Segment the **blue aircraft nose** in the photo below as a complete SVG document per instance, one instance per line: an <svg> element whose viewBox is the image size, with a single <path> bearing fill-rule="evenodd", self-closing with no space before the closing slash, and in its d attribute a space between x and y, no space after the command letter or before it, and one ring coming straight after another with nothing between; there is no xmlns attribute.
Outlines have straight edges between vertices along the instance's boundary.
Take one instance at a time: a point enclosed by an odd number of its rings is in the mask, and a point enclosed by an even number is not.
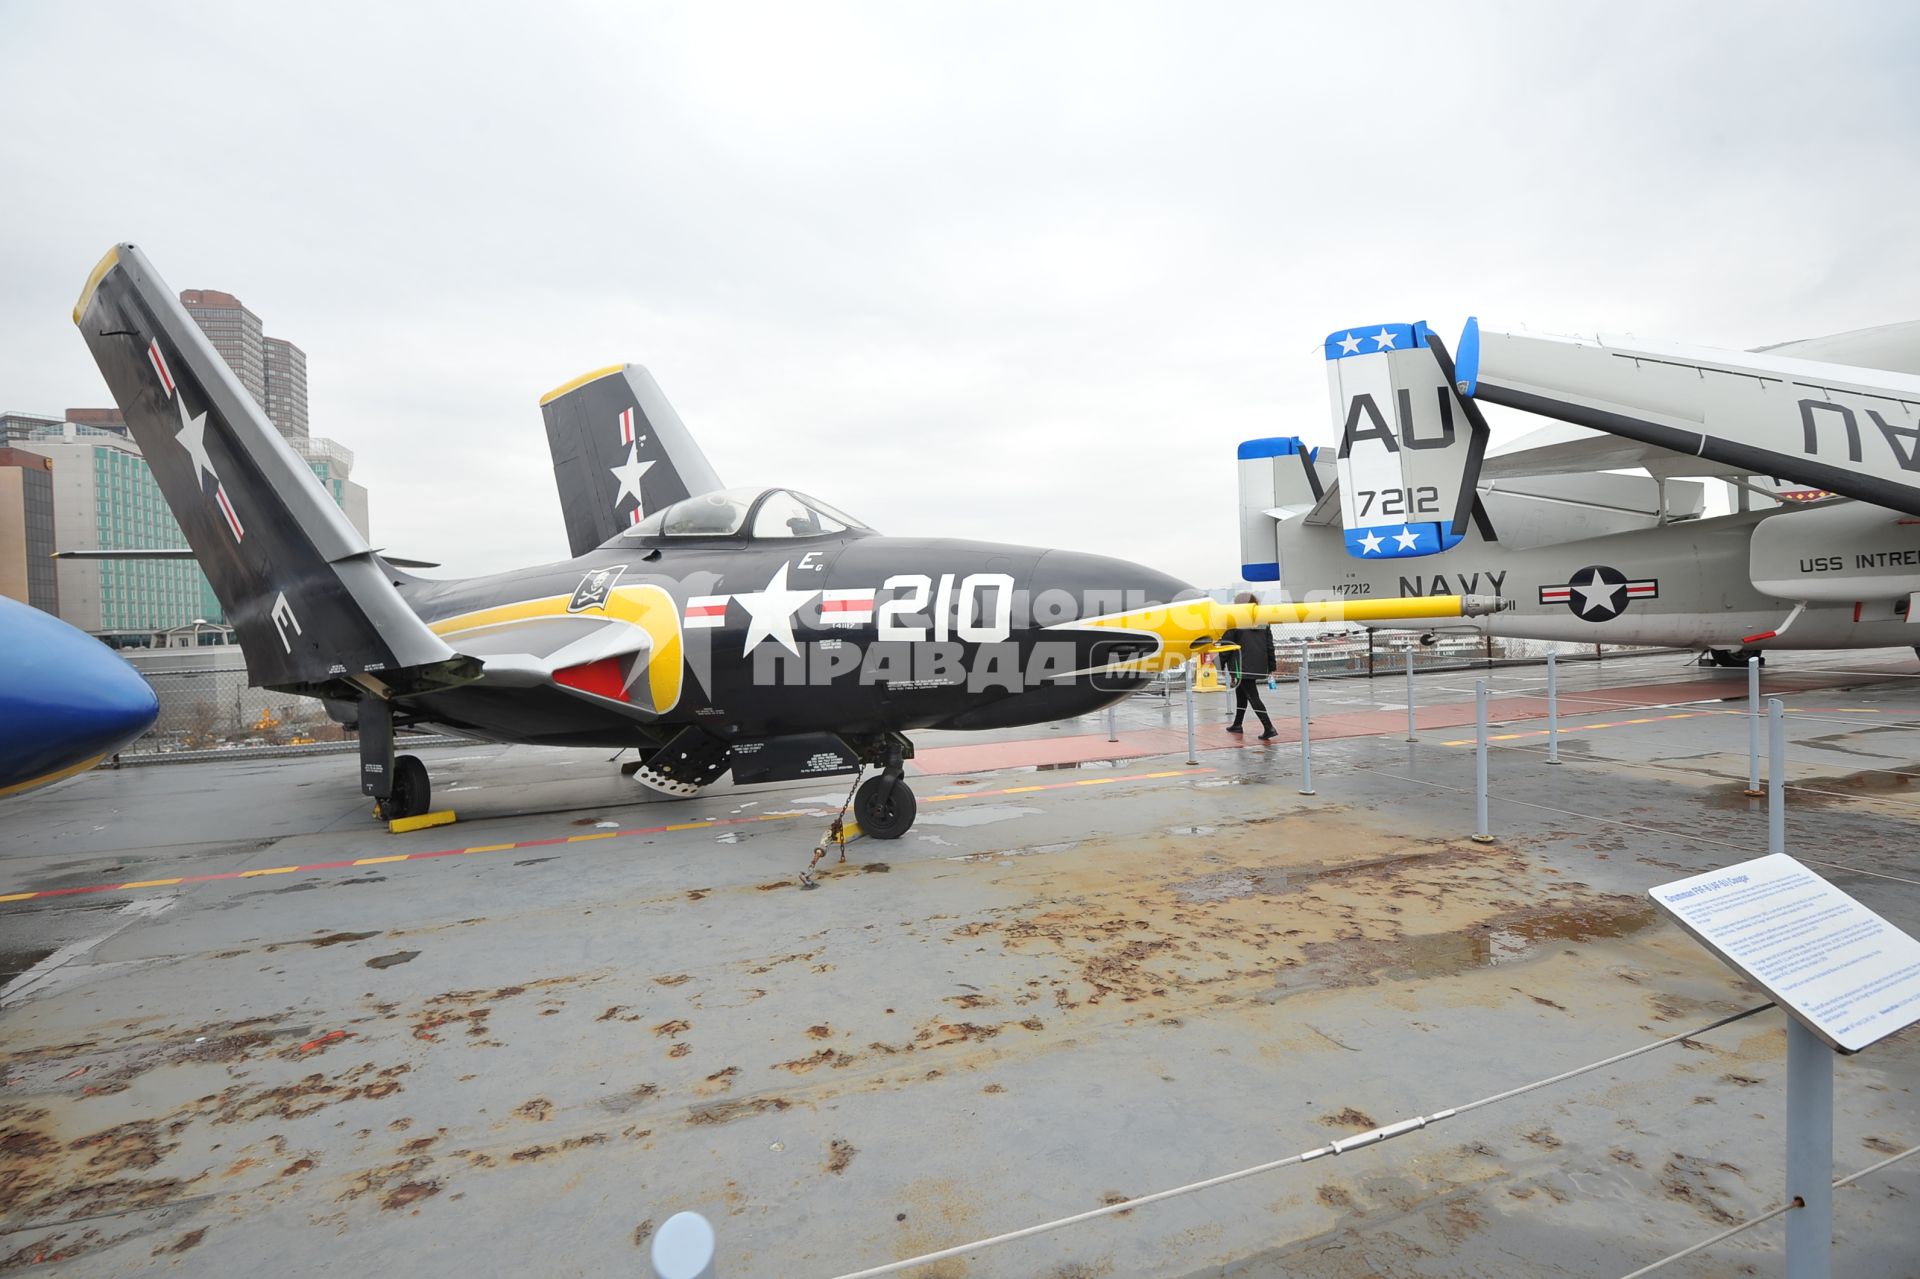
<svg viewBox="0 0 1920 1279"><path fill-rule="evenodd" d="M60 780L121 749L148 729L158 716L158 702L151 688L134 668L97 640L50 615L13 600L0 597L0 798Z"/></svg>

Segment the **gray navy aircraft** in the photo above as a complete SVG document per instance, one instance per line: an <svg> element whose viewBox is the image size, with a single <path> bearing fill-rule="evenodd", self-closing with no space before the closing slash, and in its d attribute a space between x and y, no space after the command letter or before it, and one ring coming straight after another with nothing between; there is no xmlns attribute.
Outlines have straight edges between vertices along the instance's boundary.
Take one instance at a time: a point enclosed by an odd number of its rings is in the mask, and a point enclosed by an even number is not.
<svg viewBox="0 0 1920 1279"><path fill-rule="evenodd" d="M1073 552L959 540L884 537L834 507L789 489L725 489L650 377L632 365L597 371L553 391L542 403L574 557L487 577L441 581L414 577L365 542L270 423L135 245L110 249L88 279L72 315L237 635L252 684L315 697L359 735L362 787L388 819L426 812L431 784L420 759L394 753L395 729L424 728L502 742L638 749L638 780L667 794L690 795L728 773L743 784L881 770L853 793L855 820L870 836L896 838L912 824L916 803L902 775L916 729L994 729L1094 712L1217 642L1233 626L1327 618L1447 618L1499 607L1498 601L1451 596L1258 606L1217 605L1170 576L1121 560Z"/></svg>
<svg viewBox="0 0 1920 1279"><path fill-rule="evenodd" d="M1920 377L1842 361L1913 362L1920 326L1893 326L1742 354L1611 339L1562 339L1483 331L1471 320L1455 356L1425 324L1366 325L1329 334L1325 346L1337 447L1319 451L1292 437L1246 441L1239 449L1243 576L1282 583L1298 598L1358 598L1487 592L1515 606L1469 624L1496 635L1548 640L1694 647L1729 666L1772 646L1831 648L1915 645L1912 603L1920 581ZM1504 450L1491 450L1481 401L1557 419ZM1706 515L1706 484L1727 483L1733 510Z"/></svg>

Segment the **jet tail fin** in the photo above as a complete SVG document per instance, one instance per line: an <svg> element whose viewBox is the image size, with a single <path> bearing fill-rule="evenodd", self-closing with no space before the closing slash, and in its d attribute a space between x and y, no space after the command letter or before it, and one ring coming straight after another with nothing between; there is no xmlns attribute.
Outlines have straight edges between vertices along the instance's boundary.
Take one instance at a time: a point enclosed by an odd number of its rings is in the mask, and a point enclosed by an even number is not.
<svg viewBox="0 0 1920 1279"><path fill-rule="evenodd" d="M72 315L178 523L236 631L252 684L352 696L346 685L401 693L461 682L478 674L478 664L453 652L402 600L375 554L260 409L139 249L123 243L108 251L90 277Z"/></svg>
<svg viewBox="0 0 1920 1279"><path fill-rule="evenodd" d="M1359 327L1330 334L1324 343L1335 427L1340 433L1337 470L1347 551L1356 558L1389 558L1435 554L1457 545L1466 536L1489 432L1476 404L1462 398L1455 386L1453 362L1443 342L1422 323Z"/></svg>
<svg viewBox="0 0 1920 1279"><path fill-rule="evenodd" d="M635 364L596 370L550 391L540 402L572 556L580 556L670 503L723 487L716 473L647 370Z"/></svg>
<svg viewBox="0 0 1920 1279"><path fill-rule="evenodd" d="M1275 521L1306 513L1325 496L1325 483L1316 468L1318 449L1309 449L1298 437L1275 437L1245 441L1238 446L1240 513L1241 575L1245 581L1279 581L1282 572L1276 554Z"/></svg>

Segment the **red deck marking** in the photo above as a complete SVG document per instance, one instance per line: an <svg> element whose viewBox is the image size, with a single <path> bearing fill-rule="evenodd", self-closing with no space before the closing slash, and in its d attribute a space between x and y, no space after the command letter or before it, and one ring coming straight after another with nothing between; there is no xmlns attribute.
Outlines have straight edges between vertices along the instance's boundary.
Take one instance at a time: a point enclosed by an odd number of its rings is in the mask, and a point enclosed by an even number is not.
<svg viewBox="0 0 1920 1279"><path fill-rule="evenodd" d="M355 868L371 864L396 863L561 845L580 840L582 836L560 836L541 839L463 847L309 864L183 876L163 881L116 882L48 890L33 890L0 895L0 903L60 896L125 890L164 882L168 886L240 879L270 874L302 873ZM1176 770L1080 779L1019 787L981 790L925 797L923 803L949 802L990 796L1192 776L1217 771L1206 767L1188 767ZM826 819L834 815L830 809L808 809L797 812L703 819L691 822L621 829L583 837L593 839L641 836L743 824L814 818Z"/></svg>

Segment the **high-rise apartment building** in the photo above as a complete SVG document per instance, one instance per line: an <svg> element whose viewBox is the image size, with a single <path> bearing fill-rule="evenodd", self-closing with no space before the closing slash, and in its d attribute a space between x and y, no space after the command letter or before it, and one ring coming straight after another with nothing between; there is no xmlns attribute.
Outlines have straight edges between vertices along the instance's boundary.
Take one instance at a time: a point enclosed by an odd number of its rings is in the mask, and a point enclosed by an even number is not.
<svg viewBox="0 0 1920 1279"><path fill-rule="evenodd" d="M59 603L56 562L51 556L56 548L55 507L50 457L10 447L0 447L0 593L52 614L59 614Z"/></svg>
<svg viewBox="0 0 1920 1279"><path fill-rule="evenodd" d="M262 405L268 416L285 436L299 448L309 439L306 355L300 347L282 339L266 337L264 342L265 394Z"/></svg>
<svg viewBox="0 0 1920 1279"><path fill-rule="evenodd" d="M267 400L265 342L261 320L236 297L223 291L189 289L180 294L181 302L255 401L264 407Z"/></svg>

